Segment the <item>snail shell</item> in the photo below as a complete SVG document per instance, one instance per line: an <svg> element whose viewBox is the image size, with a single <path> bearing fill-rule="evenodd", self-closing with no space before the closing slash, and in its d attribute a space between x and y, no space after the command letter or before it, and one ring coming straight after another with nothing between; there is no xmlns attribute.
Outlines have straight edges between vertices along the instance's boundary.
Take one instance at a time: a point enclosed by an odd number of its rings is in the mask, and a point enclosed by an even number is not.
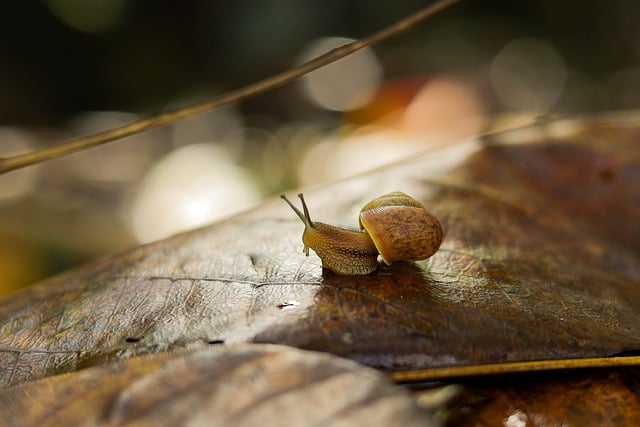
<svg viewBox="0 0 640 427"><path fill-rule="evenodd" d="M441 224L435 216L426 211L422 204L404 193L400 192L394 192L382 196L366 204L360 212L360 225L369 235L373 241L383 261L388 265L397 260L421 260L430 257L439 249L443 236Z"/></svg>
<svg viewBox="0 0 640 427"><path fill-rule="evenodd" d="M426 211L421 203L401 192L394 192L379 197L365 205L360 212L360 221L361 231L350 230L311 220L307 206L302 194L298 195L301 200L303 208L302 212L289 201L285 196L281 196L305 224L302 240L304 245L303 252L308 256L311 247L321 259L323 267L329 269L338 274L355 275L369 274L377 269L378 265L377 259L378 253L386 265L398 260L418 260L428 258L438 250L442 240L442 228L436 217Z"/></svg>

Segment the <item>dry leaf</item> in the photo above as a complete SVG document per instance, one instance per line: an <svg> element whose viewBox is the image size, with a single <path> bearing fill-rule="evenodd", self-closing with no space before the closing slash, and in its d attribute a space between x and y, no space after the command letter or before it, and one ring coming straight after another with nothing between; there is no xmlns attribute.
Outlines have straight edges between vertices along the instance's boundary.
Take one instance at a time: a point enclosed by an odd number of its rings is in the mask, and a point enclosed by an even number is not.
<svg viewBox="0 0 640 427"><path fill-rule="evenodd" d="M324 354L302 351L282 346L260 345L225 346L137 357L19 385L0 391L0 424L19 426L129 425L146 426L255 426L259 425L280 426L322 425L341 426L367 425L372 426L435 426L405 389L393 385L380 373L346 360Z"/></svg>
<svg viewBox="0 0 640 427"><path fill-rule="evenodd" d="M454 393L449 398L447 410L439 417L447 420L447 425L459 427L520 426L589 426L608 427L635 426L640 418L640 401L638 397L638 387L640 387L640 372L636 367L611 370L590 370L525 374L493 378L489 381L485 378L469 382L464 386L448 386Z"/></svg>
<svg viewBox="0 0 640 427"><path fill-rule="evenodd" d="M513 132L488 141L461 143L394 166L305 194L315 220L355 226L360 205L386 191L401 190L421 200L439 217L447 232L441 250L427 261L382 267L373 275L358 277L339 276L321 271L319 259L301 255L301 223L280 200L269 202L253 211L200 230L171 238L51 279L0 303L0 380L6 386L142 354L171 351L205 342L230 344L240 342L276 343L334 353L374 367L399 370L452 365L556 358L600 356L640 349L639 241L640 191L637 121L578 121L544 125L533 134Z"/></svg>

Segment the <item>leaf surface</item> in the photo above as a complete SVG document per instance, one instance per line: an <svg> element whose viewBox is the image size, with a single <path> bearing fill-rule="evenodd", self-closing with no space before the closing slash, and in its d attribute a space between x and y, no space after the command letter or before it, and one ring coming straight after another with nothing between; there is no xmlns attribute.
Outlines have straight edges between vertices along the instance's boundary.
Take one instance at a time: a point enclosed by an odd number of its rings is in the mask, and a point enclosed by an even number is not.
<svg viewBox="0 0 640 427"><path fill-rule="evenodd" d="M588 370L526 374L473 381L463 386L450 386L449 406L447 412L447 425L463 427L467 426L484 427L503 425L510 426L592 426L605 427L634 426L640 418L640 401L638 397L638 388L640 384L640 371L635 367L609 370Z"/></svg>
<svg viewBox="0 0 640 427"><path fill-rule="evenodd" d="M637 141L640 133L633 122L611 119L563 122L453 145L398 164L305 193L314 220L356 227L359 207L382 193L401 190L423 202L442 222L446 233L441 249L429 260L381 267L369 276L340 276L321 270L319 258L301 254L302 224L281 200L270 201L254 210L208 227L167 239L53 278L0 302L0 381L6 386L142 354L171 351L205 342L232 343L274 343L333 353L380 369L401 370L492 362L601 356L639 349L640 299L640 227L640 159Z"/></svg>
<svg viewBox="0 0 640 427"><path fill-rule="evenodd" d="M427 427L435 425L426 413L422 411L407 391L392 384L380 373L352 362L329 355L302 351L288 347L267 345L241 345L237 346L190 349L186 351L141 356L22 384L0 391L0 425L36 426L115 425L159 426L189 425L194 426L257 426L327 425L336 426L366 425Z"/></svg>

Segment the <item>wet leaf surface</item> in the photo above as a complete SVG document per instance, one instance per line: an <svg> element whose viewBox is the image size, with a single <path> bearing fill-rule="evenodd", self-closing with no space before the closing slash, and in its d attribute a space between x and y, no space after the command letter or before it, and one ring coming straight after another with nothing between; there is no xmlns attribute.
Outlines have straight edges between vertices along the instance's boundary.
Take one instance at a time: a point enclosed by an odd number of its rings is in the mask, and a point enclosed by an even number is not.
<svg viewBox="0 0 640 427"><path fill-rule="evenodd" d="M394 426L433 426L428 414L421 410L407 390L392 384L381 373L346 360L325 354L306 352L283 346L259 345L191 349L187 351L142 356L19 385L0 391L0 424L18 426L132 425L143 426L224 426L365 425Z"/></svg>
<svg viewBox="0 0 640 427"><path fill-rule="evenodd" d="M363 277L340 276L321 270L318 257L303 257L300 239L302 225L281 200L269 201L255 210L211 226L139 248L52 279L0 302L0 381L6 386L138 355L176 350L201 343L275 343L333 353L374 367L396 370L494 362L600 356L640 349L639 244L640 195L638 129L631 121L589 121L563 122L524 132L505 133L490 140L464 142L369 174L305 193L314 219L347 226L357 225L357 212L364 203L382 193L400 189L423 202L442 222L446 234L440 251L424 262L395 264Z"/></svg>

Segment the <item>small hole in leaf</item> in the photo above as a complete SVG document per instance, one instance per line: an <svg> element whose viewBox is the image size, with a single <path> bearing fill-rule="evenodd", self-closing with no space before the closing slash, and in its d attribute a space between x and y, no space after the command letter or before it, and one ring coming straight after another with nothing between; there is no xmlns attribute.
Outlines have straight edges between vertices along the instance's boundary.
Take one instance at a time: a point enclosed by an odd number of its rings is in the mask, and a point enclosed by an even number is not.
<svg viewBox="0 0 640 427"><path fill-rule="evenodd" d="M224 344L225 341L221 339L212 339L207 341L207 344L214 345Z"/></svg>
<svg viewBox="0 0 640 427"><path fill-rule="evenodd" d="M616 177L617 173L617 169L616 165L612 160L600 158L595 160L595 170L600 180L605 183L611 183Z"/></svg>
<svg viewBox="0 0 640 427"><path fill-rule="evenodd" d="M599 171L600 179L605 182L607 183L613 181L615 177L615 171L611 168L604 168Z"/></svg>
<svg viewBox="0 0 640 427"><path fill-rule="evenodd" d="M291 300L291 301L284 302L280 304L279 303L276 307L282 310L283 309L293 308L298 306L301 304L297 301L295 301Z"/></svg>
<svg viewBox="0 0 640 427"><path fill-rule="evenodd" d="M125 338L125 342L130 343L136 343L142 340L143 337L139 336L132 336L134 337L129 337Z"/></svg>

